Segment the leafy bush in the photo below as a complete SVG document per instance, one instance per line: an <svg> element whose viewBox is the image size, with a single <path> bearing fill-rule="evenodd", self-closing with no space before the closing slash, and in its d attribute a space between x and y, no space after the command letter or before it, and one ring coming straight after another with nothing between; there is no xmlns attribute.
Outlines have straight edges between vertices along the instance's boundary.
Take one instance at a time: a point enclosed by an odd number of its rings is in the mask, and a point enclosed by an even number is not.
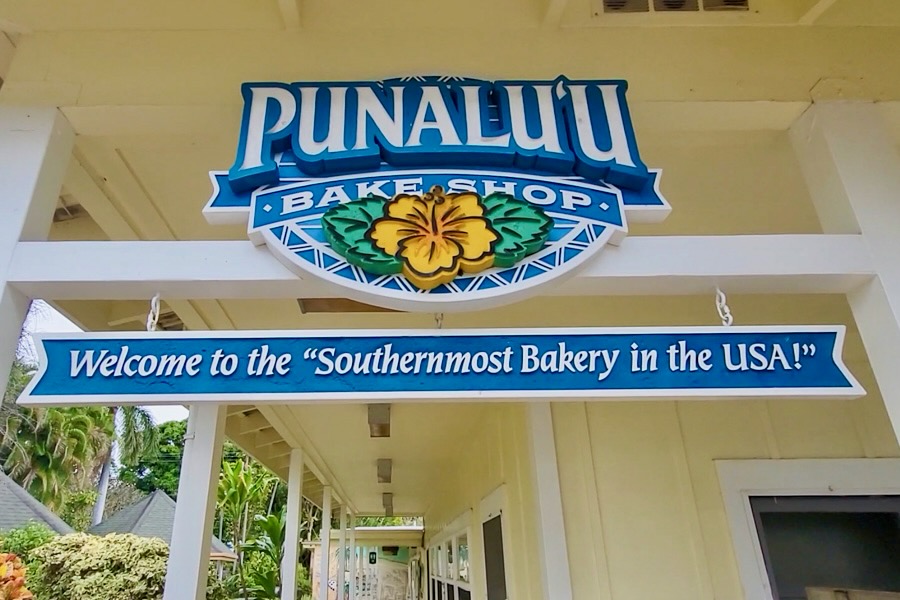
<svg viewBox="0 0 900 600"><path fill-rule="evenodd" d="M10 530L0 535L0 552L15 554L27 564L31 559L32 551L52 540L57 534L43 523L32 521L22 526Z"/></svg>
<svg viewBox="0 0 900 600"><path fill-rule="evenodd" d="M42 600L142 600L161 600L169 551L166 543L160 539L145 538L129 534L112 534L102 537L78 533L59 537L32 552L38 567L30 580L34 595ZM216 580L209 583L207 596L211 600L223 600L221 587Z"/></svg>
<svg viewBox="0 0 900 600"><path fill-rule="evenodd" d="M64 506L58 512L59 516L76 531L85 531L91 526L91 515L93 507L97 497L97 492L93 489L86 489L68 493Z"/></svg>

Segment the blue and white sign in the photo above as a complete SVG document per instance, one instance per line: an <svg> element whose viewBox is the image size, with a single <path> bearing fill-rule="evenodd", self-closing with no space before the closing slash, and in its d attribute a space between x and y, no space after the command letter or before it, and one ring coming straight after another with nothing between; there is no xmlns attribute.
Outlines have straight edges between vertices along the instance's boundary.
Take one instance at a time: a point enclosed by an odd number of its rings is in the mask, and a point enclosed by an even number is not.
<svg viewBox="0 0 900 600"><path fill-rule="evenodd" d="M648 169L641 160L625 98L625 81L485 81L453 78L423 77L379 82L313 83L244 83L244 113L235 161L229 171L211 172L213 194L203 213L211 223L246 223L251 241L265 245L285 264L302 276L315 276L337 285L341 294L382 306L406 310L447 311L489 307L532 295L538 287L574 273L608 242L617 243L627 234L628 220L658 221L670 211L659 189L660 170Z"/></svg>
<svg viewBox="0 0 900 600"><path fill-rule="evenodd" d="M601 399L737 397L858 397L865 392L841 360L845 331L844 326L653 328L649 329L556 329L368 331L92 333L42 336L37 339L41 367L19 402L23 404L134 404L217 402L367 402L407 400L448 400L572 398Z"/></svg>

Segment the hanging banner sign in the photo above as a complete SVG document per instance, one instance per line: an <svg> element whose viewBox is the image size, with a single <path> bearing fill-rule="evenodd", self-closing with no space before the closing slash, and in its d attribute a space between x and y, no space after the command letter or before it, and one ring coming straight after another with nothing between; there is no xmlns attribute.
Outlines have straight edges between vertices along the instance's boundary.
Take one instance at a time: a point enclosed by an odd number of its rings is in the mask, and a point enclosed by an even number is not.
<svg viewBox="0 0 900 600"><path fill-rule="evenodd" d="M599 398L780 397L857 397L865 392L841 360L845 330L843 326L713 327L634 329L611 328L405 331L356 331L120 333L95 333L37 336L41 368L20 400L22 404L134 404L217 402L267 403L352 401L523 399L536 398Z"/></svg>
<svg viewBox="0 0 900 600"><path fill-rule="evenodd" d="M626 82L606 80L487 81L446 77L420 77L376 82L244 83L244 110L235 162L229 170L210 173L213 193L203 213L211 223L246 223L251 241L268 247L281 261L301 275L317 277L335 285L337 293L382 306L404 310L447 311L483 308L523 298L542 286L574 273L607 243L618 243L627 232L627 219L656 222L668 215L669 207L659 190L660 171L646 167L640 157L625 97Z"/></svg>

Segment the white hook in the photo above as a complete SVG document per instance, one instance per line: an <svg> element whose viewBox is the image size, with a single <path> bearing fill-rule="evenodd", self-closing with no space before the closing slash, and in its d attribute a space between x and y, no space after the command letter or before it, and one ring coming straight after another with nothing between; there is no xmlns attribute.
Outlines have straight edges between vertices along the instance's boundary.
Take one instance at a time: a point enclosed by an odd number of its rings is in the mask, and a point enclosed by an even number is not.
<svg viewBox="0 0 900 600"><path fill-rule="evenodd" d="M160 314L160 294L156 293L151 299L150 303L150 307L147 318L146 325L148 332L152 332L157 330L157 326Z"/></svg>
<svg viewBox="0 0 900 600"><path fill-rule="evenodd" d="M716 308L723 326L730 326L733 322L733 317L730 310L725 293L717 286L716 289L716 296L715 298Z"/></svg>

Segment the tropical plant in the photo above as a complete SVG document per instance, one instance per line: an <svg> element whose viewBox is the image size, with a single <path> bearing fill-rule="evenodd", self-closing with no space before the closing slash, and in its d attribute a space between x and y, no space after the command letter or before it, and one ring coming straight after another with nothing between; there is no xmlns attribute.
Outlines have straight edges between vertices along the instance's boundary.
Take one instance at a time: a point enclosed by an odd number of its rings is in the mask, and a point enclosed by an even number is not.
<svg viewBox="0 0 900 600"><path fill-rule="evenodd" d="M236 567L243 596L247 597L247 591L242 548L249 532L251 507L266 501L268 488L276 478L261 467L252 465L247 461L223 462L218 488L218 505L223 519L228 521L228 530L232 546L238 553L238 559Z"/></svg>
<svg viewBox="0 0 900 600"><path fill-rule="evenodd" d="M253 598L260 600L276 599L281 586L281 578L280 567L284 553L285 531L285 516L283 511L277 514L259 515L254 516L254 523L257 534L255 538L247 540L241 548L247 553L252 553L251 559L246 570L247 590Z"/></svg>
<svg viewBox="0 0 900 600"><path fill-rule="evenodd" d="M32 593L26 588L25 581L26 569L19 557L14 554L8 553L0 554L0 600L31 600L33 597Z"/></svg>
<svg viewBox="0 0 900 600"><path fill-rule="evenodd" d="M166 543L156 538L145 538L129 534L113 534L103 537L77 533L59 537L33 551L38 566L35 577L29 579L36 597L44 600L161 600L169 552ZM214 576L208 581L207 600L225 600L224 590Z"/></svg>
<svg viewBox="0 0 900 600"><path fill-rule="evenodd" d="M19 407L14 411L10 411L5 419L0 446L0 458L7 473L41 502L54 510L61 510L70 492L80 490L90 485L96 473L97 458L104 455L109 446L113 431L112 422L106 409L94 407L81 407L69 408Z"/></svg>
<svg viewBox="0 0 900 600"><path fill-rule="evenodd" d="M279 564L274 562L268 554L252 554L247 556L243 567L246 591L245 597L249 600L278 600L281 586L281 581Z"/></svg>
<svg viewBox="0 0 900 600"><path fill-rule="evenodd" d="M15 402L24 389L30 381L34 374L36 366L17 360L12 365L2 401L4 407L8 410L15 410Z"/></svg>
<svg viewBox="0 0 900 600"><path fill-rule="evenodd" d="M19 557L26 563L30 561L33 550L47 543L58 535L43 523L32 521L24 525L7 531L0 536L0 553L14 554Z"/></svg>
<svg viewBox="0 0 900 600"><path fill-rule="evenodd" d="M123 509L136 503L142 499L147 495L132 484L119 479L115 479L110 482L106 505L106 513L112 515Z"/></svg>
<svg viewBox="0 0 900 600"><path fill-rule="evenodd" d="M152 416L146 409L136 406L110 407L111 420L115 425L115 435L103 463L97 487L97 495L91 518L91 525L99 523L103 519L112 469L113 458L118 447L120 460L123 464L131 466L137 464L142 457L154 457L158 450L158 432Z"/></svg>
<svg viewBox="0 0 900 600"><path fill-rule="evenodd" d="M90 521L92 508L96 500L96 491L93 488L71 491L67 494L64 506L56 512L67 524L77 531L86 531L91 525Z"/></svg>
<svg viewBox="0 0 900 600"><path fill-rule="evenodd" d="M131 483L139 490L148 494L159 489L165 491L172 499L177 499L177 495L186 429L186 420L164 422L157 425L158 451L154 456L141 456L137 462L131 465L123 464L118 472L118 477L121 481ZM229 441L225 441L223 452L223 462L242 460L246 457L241 450Z"/></svg>

